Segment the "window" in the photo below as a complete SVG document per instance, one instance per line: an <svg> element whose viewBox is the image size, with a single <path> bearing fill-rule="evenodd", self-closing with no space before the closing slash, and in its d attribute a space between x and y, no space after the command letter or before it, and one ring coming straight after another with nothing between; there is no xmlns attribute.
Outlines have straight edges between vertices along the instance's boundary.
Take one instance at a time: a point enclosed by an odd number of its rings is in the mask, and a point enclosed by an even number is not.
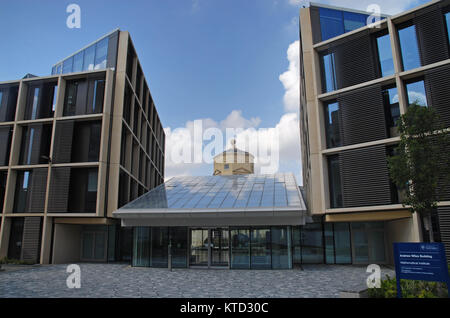
<svg viewBox="0 0 450 318"><path fill-rule="evenodd" d="M446 24L447 32L449 43L450 45L450 12L446 12L444 16L445 16L445 20Z"/></svg>
<svg viewBox="0 0 450 318"><path fill-rule="evenodd" d="M44 167L39 169L17 171L16 187L14 199L14 213L43 213L44 209L45 197L46 183L48 170Z"/></svg>
<svg viewBox="0 0 450 318"><path fill-rule="evenodd" d="M95 55L95 65L94 69L96 70L98 69L102 69L106 68L107 61L108 45L108 38L106 38L102 40L98 42L97 42L96 46Z"/></svg>
<svg viewBox="0 0 450 318"><path fill-rule="evenodd" d="M231 268L236 269L236 268L241 269L246 269L250 268L250 229L233 229L230 231L231 237Z"/></svg>
<svg viewBox="0 0 450 318"><path fill-rule="evenodd" d="M225 170L228 170L229 168L229 164L225 164L224 167Z"/></svg>
<svg viewBox="0 0 450 318"><path fill-rule="evenodd" d="M9 164L9 160L11 148L11 144L13 131L13 126L4 126L0 127L0 166L6 166Z"/></svg>
<svg viewBox="0 0 450 318"><path fill-rule="evenodd" d="M63 74L71 73L73 68L73 57L70 57L63 62L62 71Z"/></svg>
<svg viewBox="0 0 450 318"><path fill-rule="evenodd" d="M70 116L88 114L101 113L103 109L105 82L103 78L85 79L68 81L67 85L63 115L66 116Z"/></svg>
<svg viewBox="0 0 450 318"><path fill-rule="evenodd" d="M30 84L28 91L24 120L31 120L43 118L48 118L53 117L54 113L54 106L56 93L57 89L57 82L52 82L48 83Z"/></svg>
<svg viewBox="0 0 450 318"><path fill-rule="evenodd" d="M322 66L322 80L323 92L328 92L336 90L338 88L337 85L335 66L335 55L334 53L331 53L327 54L323 54L322 57L321 68Z"/></svg>
<svg viewBox="0 0 450 318"><path fill-rule="evenodd" d="M395 86L390 87L385 87L383 90L383 96L384 104L386 119L386 125L388 132L388 136L392 137L399 135L395 127L397 126L397 122L400 116L399 101L398 92Z"/></svg>
<svg viewBox="0 0 450 318"><path fill-rule="evenodd" d="M417 80L415 81L407 82L406 85L406 89L408 97L408 104L410 105L415 104L426 107L428 106L424 80Z"/></svg>
<svg viewBox="0 0 450 318"><path fill-rule="evenodd" d="M272 257L272 269L287 269L292 268L291 257L291 249L290 245L291 241L290 232L290 228L286 227L272 227L271 231L272 247L271 245Z"/></svg>
<svg viewBox="0 0 450 318"><path fill-rule="evenodd" d="M321 30L322 37L322 41L325 41L329 39L365 26L367 22L369 15L353 12L343 11L325 8L320 7L319 10Z"/></svg>
<svg viewBox="0 0 450 318"><path fill-rule="evenodd" d="M399 39L402 56L403 66L404 71L413 69L421 66L417 39L415 25L409 25L398 30Z"/></svg>
<svg viewBox="0 0 450 318"><path fill-rule="evenodd" d="M52 130L52 124L32 124L34 125L24 126L22 132L22 139L20 157L19 161L21 165L43 164L48 163Z"/></svg>
<svg viewBox="0 0 450 318"><path fill-rule="evenodd" d="M7 86L0 89L0 122L14 121L15 117L16 107L18 95L18 91L19 87L17 86Z"/></svg>
<svg viewBox="0 0 450 318"><path fill-rule="evenodd" d="M54 173L52 173L52 181L50 195L49 211L62 213L66 212L73 213L96 213L98 174L98 168L76 168L62 167L60 168L54 168ZM66 205L62 206L55 198L66 198ZM53 188L57 186L59 188Z"/></svg>
<svg viewBox="0 0 450 318"><path fill-rule="evenodd" d="M303 226L301 230L301 245L302 263L305 264L323 263L324 259L323 254L323 240L322 223L308 223Z"/></svg>
<svg viewBox="0 0 450 318"><path fill-rule="evenodd" d="M389 33L381 36L377 37L377 46L378 50L379 64L382 76L388 76L394 74L394 68L392 54L390 39Z"/></svg>
<svg viewBox="0 0 450 318"><path fill-rule="evenodd" d="M342 146L340 135L340 128L339 109L339 105L336 101L325 104L325 125L326 131L327 147L332 148Z"/></svg>
<svg viewBox="0 0 450 318"><path fill-rule="evenodd" d="M78 53L74 56L73 68L73 72L81 72L83 69L83 65L84 51L82 51Z"/></svg>
<svg viewBox="0 0 450 318"><path fill-rule="evenodd" d="M0 213L2 213L4 202L5 194L6 190L7 172L5 171L0 171Z"/></svg>
<svg viewBox="0 0 450 318"><path fill-rule="evenodd" d="M94 70L95 49L95 45L93 45L84 50L84 54L83 67L83 71L89 71Z"/></svg>
<svg viewBox="0 0 450 318"><path fill-rule="evenodd" d="M328 158L329 189L330 193L330 208L338 208L343 207L342 191L341 180L339 155L334 155L329 157Z"/></svg>

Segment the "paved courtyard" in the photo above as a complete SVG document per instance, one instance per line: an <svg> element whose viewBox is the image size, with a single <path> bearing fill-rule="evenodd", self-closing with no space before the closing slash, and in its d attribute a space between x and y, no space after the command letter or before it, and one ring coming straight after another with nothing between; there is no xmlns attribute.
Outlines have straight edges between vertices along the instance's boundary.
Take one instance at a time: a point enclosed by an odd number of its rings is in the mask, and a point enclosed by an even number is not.
<svg viewBox="0 0 450 318"><path fill-rule="evenodd" d="M200 298L204 297L221 298L296 297L339 297L341 291L360 291L366 289L366 281L368 274L365 267L330 265L305 265L302 270L298 269L290 270L214 270L192 269L176 269L171 272L166 269L144 268L135 268L122 264L80 264L81 270L81 289L69 289L65 283L70 273L66 272L67 265L52 265L25 267L7 267L5 271L0 272L0 297L99 297L103 298L118 297L143 297L147 298L160 297ZM393 277L393 270L386 268L382 268L382 278L387 274Z"/></svg>

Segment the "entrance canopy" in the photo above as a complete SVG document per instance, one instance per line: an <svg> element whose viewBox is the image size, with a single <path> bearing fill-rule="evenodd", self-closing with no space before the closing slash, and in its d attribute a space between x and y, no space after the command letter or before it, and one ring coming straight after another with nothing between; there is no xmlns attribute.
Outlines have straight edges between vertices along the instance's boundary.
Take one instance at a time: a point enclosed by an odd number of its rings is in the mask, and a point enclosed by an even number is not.
<svg viewBox="0 0 450 318"><path fill-rule="evenodd" d="M117 210L112 214L116 217L120 218L123 226L241 226L250 225L254 226L263 225L305 225L306 207L293 173L269 175L251 175L176 177L171 179Z"/></svg>

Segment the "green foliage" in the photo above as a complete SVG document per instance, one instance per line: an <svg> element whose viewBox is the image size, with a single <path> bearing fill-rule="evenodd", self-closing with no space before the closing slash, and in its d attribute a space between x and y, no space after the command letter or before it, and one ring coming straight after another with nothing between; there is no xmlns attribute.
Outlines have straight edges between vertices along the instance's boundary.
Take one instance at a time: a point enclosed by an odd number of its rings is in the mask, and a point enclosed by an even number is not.
<svg viewBox="0 0 450 318"><path fill-rule="evenodd" d="M433 282L422 281L404 280L402 279L400 283L402 291L402 298L447 298L448 296L447 288L445 283ZM381 280L381 284L380 288L370 288L368 291L370 298L397 298L397 284L395 278L390 278L387 274L385 280Z"/></svg>
<svg viewBox="0 0 450 318"><path fill-rule="evenodd" d="M0 264L5 264L22 265L32 265L35 263L33 262L27 261L14 259L10 259L6 257L0 259Z"/></svg>
<svg viewBox="0 0 450 318"><path fill-rule="evenodd" d="M439 117L435 112L432 107L423 107L416 104L412 104L408 108L407 112L401 116L398 122L398 128L401 139L394 156L388 158L388 165L391 178L398 188L407 190L403 204L411 206L411 211L420 213L423 216L428 215L436 205L439 199L437 191L438 181L450 181L450 157L445 150L450 143L450 136L449 131L441 128Z"/></svg>

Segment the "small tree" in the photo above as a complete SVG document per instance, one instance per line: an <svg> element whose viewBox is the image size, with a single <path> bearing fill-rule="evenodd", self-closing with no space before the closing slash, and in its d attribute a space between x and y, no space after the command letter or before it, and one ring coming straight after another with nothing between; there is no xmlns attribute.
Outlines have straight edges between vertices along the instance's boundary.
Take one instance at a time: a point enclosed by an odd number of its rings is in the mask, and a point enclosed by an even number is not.
<svg viewBox="0 0 450 318"><path fill-rule="evenodd" d="M409 205L411 211L419 213L424 223L428 227L430 242L434 242L431 218L433 209L436 207L439 200L439 193L437 193L438 183L440 179L448 183L450 172L449 167L450 163L449 159L450 155L447 151L449 143L449 134L448 130L441 128L440 121L438 116L432 107L424 107L414 103L408 107L407 112L401 116L398 122L398 128L401 140L396 150L396 153L388 159L389 170L392 181L396 184L399 189L406 189L406 197L402 203L404 206Z"/></svg>

